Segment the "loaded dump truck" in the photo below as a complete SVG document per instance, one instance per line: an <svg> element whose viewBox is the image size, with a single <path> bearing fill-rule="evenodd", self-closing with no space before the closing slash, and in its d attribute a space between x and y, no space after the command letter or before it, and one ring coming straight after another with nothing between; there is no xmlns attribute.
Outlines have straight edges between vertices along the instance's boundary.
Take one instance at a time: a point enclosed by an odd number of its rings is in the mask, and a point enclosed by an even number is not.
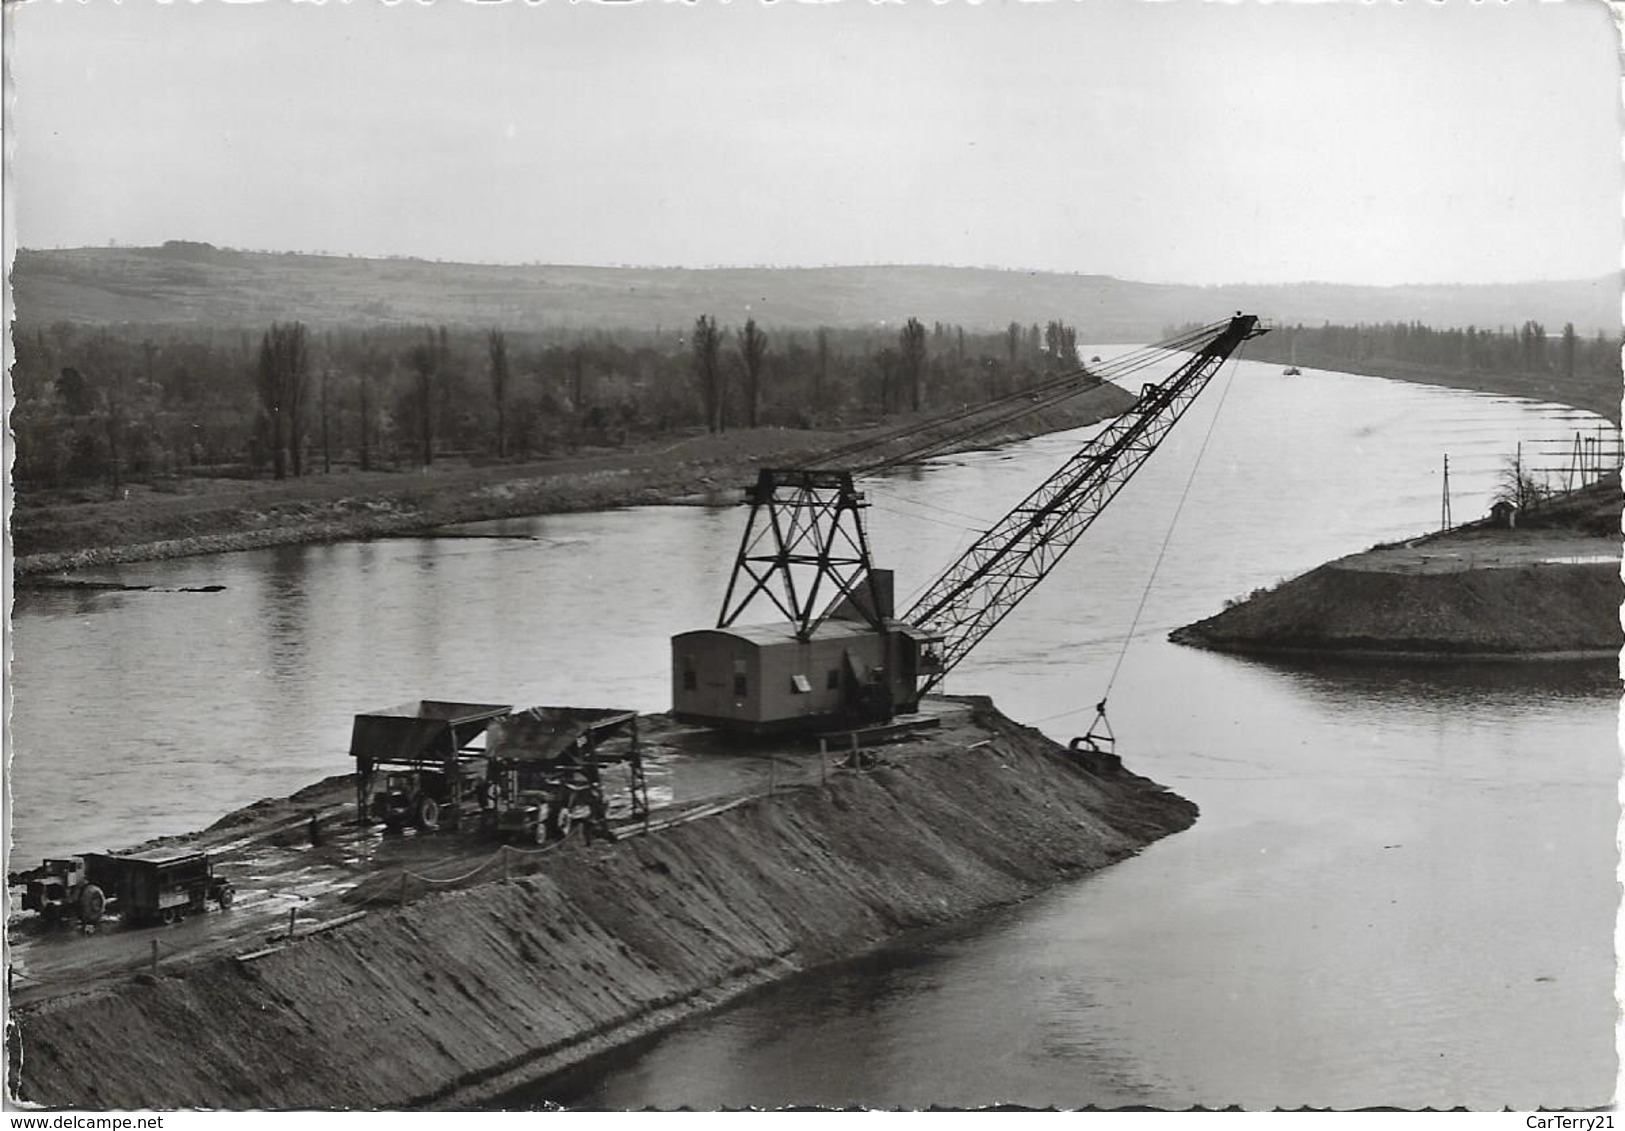
<svg viewBox="0 0 1625 1131"><path fill-rule="evenodd" d="M216 874L208 853L187 849L157 849L129 854L87 853L81 856L45 860L39 868L11 877L11 884L24 887L21 908L37 912L47 924L74 919L89 928L115 913L128 925L173 922L192 912L202 913L211 901L226 909L234 901L234 889L227 879Z"/></svg>

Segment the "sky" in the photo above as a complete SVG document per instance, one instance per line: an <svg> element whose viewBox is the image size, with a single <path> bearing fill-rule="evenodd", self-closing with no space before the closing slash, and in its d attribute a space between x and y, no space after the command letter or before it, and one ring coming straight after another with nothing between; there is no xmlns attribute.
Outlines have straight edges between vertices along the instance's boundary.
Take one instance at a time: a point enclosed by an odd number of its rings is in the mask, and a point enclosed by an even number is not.
<svg viewBox="0 0 1625 1131"><path fill-rule="evenodd" d="M694 1L386 2L8 0L7 205L14 244L36 248L201 240L228 247L487 262L709 267L910 263L1074 272L1153 282L1479 283L1594 277L1621 267L1621 91L1617 33L1605 0L1273 0Z"/></svg>

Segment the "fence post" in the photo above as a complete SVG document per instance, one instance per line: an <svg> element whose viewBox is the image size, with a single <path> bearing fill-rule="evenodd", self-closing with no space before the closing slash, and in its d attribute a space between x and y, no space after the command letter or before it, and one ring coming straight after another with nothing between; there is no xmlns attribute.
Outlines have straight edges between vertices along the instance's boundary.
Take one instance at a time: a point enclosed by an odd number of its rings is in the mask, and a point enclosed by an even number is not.
<svg viewBox="0 0 1625 1131"><path fill-rule="evenodd" d="M821 785L827 785L827 740L821 736L819 740L820 764L820 779Z"/></svg>
<svg viewBox="0 0 1625 1131"><path fill-rule="evenodd" d="M400 879L399 906L404 906L407 900L408 875L403 869Z"/></svg>
<svg viewBox="0 0 1625 1131"><path fill-rule="evenodd" d="M158 970L159 956L159 942L155 937L151 941L151 947L150 968L154 973Z"/></svg>
<svg viewBox="0 0 1625 1131"><path fill-rule="evenodd" d="M290 907L287 937L292 942L295 932L296 908Z"/></svg>
<svg viewBox="0 0 1625 1131"><path fill-rule="evenodd" d="M503 867L503 880L505 884L511 882L510 861L507 845L502 845L500 851Z"/></svg>

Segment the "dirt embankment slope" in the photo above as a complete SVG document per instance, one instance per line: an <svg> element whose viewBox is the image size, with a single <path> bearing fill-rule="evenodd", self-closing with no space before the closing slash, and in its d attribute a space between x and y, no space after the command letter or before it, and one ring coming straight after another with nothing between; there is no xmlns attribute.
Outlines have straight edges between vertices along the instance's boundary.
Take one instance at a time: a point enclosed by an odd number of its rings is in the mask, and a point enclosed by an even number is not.
<svg viewBox="0 0 1625 1131"><path fill-rule="evenodd" d="M631 447L520 464L432 467L425 471L317 474L290 481L180 481L162 492L135 485L125 497L97 502L38 502L23 496L12 514L13 566L18 576L59 572L91 566L284 545L410 534L453 523L551 513L596 510L688 500L734 502L762 464L788 465L888 429L821 431L759 429L655 441ZM1034 412L976 439L976 446L989 446L1094 423L1127 409L1134 397L1105 383L1056 406Z"/></svg>
<svg viewBox="0 0 1625 1131"><path fill-rule="evenodd" d="M1195 820L1195 806L1140 777L1089 773L1055 744L983 707L975 719L983 737L968 745L889 754L883 766L746 803L728 812L609 845L576 844L551 855L538 874L435 896L368 917L248 963L217 957L22 1007L13 1014L22 1070L13 1076L22 1099L45 1105L93 1108L466 1107L774 978L861 951L898 932L945 922L1024 897L1057 880L1109 865Z"/></svg>
<svg viewBox="0 0 1625 1131"><path fill-rule="evenodd" d="M1619 510L1617 478L1553 505L1547 514L1531 511L1526 527L1504 530L1481 524L1368 551L1331 562L1170 634L1175 642L1223 650L1394 653L1515 658L1548 656L1617 654L1625 643L1621 628L1620 537L1598 530L1617 529Z"/></svg>

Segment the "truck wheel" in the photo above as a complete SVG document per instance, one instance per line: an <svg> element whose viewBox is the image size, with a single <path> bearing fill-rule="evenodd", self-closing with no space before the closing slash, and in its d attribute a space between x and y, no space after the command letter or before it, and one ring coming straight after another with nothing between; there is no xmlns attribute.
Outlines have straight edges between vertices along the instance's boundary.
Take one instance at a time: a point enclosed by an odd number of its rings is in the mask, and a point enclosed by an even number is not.
<svg viewBox="0 0 1625 1131"><path fill-rule="evenodd" d="M83 922L92 924L98 922L106 911L106 897L102 889L98 885L90 884L82 890L79 901L80 917Z"/></svg>
<svg viewBox="0 0 1625 1131"><path fill-rule="evenodd" d="M61 906L54 904L47 904L40 912L42 922L46 928L53 928L58 925L61 919Z"/></svg>
<svg viewBox="0 0 1625 1131"><path fill-rule="evenodd" d="M232 906L234 899L234 888L229 884L222 887L217 896L218 904L221 909L226 909Z"/></svg>
<svg viewBox="0 0 1625 1131"><path fill-rule="evenodd" d="M567 804L558 803L550 810L548 818L551 834L555 839L562 840L568 836L572 826L572 817Z"/></svg>
<svg viewBox="0 0 1625 1131"><path fill-rule="evenodd" d="M423 796L418 801L415 813L415 823L418 828L424 831L436 831L439 826L439 806L433 797Z"/></svg>

